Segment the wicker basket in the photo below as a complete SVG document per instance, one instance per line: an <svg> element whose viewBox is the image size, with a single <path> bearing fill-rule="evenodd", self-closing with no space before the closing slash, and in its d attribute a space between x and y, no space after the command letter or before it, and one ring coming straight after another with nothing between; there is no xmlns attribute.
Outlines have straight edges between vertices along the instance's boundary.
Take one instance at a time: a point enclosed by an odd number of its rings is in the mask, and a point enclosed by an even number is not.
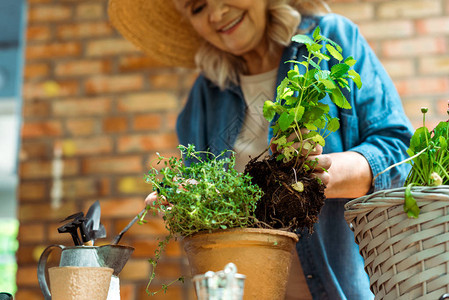
<svg viewBox="0 0 449 300"><path fill-rule="evenodd" d="M411 299L429 300L436 299L449 292L449 186L439 186L435 187L412 187L412 193L421 211L418 219L409 219L403 209L405 188L399 188L377 192L348 202L345 206L345 218L355 235L355 240L365 261L365 269L370 278L370 287L376 299L390 300Z"/></svg>

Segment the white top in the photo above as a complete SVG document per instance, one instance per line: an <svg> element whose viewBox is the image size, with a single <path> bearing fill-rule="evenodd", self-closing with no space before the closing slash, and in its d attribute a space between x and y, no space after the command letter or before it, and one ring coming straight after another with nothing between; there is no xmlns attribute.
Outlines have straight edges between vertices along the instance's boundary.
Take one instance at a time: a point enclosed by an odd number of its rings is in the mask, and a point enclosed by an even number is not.
<svg viewBox="0 0 449 300"><path fill-rule="evenodd" d="M234 149L236 153L236 169L242 173L245 166L250 159L262 153L268 146L267 140L269 123L263 116L263 106L265 101L269 100L273 100L276 84L277 68L265 73L254 75L240 75L240 84L247 107L244 123L235 144Z"/></svg>

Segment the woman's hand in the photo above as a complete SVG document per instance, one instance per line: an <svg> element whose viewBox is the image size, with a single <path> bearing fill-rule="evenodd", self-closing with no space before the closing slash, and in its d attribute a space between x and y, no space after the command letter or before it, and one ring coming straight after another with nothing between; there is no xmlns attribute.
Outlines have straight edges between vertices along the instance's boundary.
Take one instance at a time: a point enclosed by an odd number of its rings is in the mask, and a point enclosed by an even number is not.
<svg viewBox="0 0 449 300"><path fill-rule="evenodd" d="M156 209L159 213L161 212L158 208L162 205L166 206L168 210L172 206L166 199L164 196L159 196L157 192L155 191L148 195L144 201L145 205L148 206L152 209Z"/></svg>
<svg viewBox="0 0 449 300"><path fill-rule="evenodd" d="M313 167L313 175L321 180L326 186L329 184L330 178L329 173L326 171L331 167L332 161L331 156L326 154L322 154L323 148L320 144L311 144L308 140L303 148L300 142L296 142L291 145L295 149L301 149L302 155L306 155L309 153L307 160L308 162L316 161L316 164L309 164L309 166ZM294 133L287 138L287 142L291 142L298 136ZM276 145L271 143L271 149L273 153L277 152ZM300 133L305 134L309 131L306 129L302 129Z"/></svg>

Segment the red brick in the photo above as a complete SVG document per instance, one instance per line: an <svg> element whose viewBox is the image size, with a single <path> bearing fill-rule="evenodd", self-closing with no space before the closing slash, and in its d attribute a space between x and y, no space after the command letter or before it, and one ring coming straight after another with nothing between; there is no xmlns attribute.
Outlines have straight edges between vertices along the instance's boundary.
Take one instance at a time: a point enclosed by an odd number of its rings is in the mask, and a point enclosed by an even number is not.
<svg viewBox="0 0 449 300"><path fill-rule="evenodd" d="M26 221L45 220L50 220L59 221L76 212L75 203L65 203L58 208L54 208L49 204L22 204L19 208L18 212L19 220L22 222Z"/></svg>
<svg viewBox="0 0 449 300"><path fill-rule="evenodd" d="M166 67L158 61L148 56L121 56L119 59L119 69L121 72L132 71L144 71L149 70L147 69Z"/></svg>
<svg viewBox="0 0 449 300"><path fill-rule="evenodd" d="M142 172L142 162L140 156L130 156L110 157L101 157L97 157L87 158L83 160L83 174L130 174L134 173Z"/></svg>
<svg viewBox="0 0 449 300"><path fill-rule="evenodd" d="M79 20L91 20L100 19L104 17L105 10L104 8L104 4L102 3L82 3L77 6L76 11L76 18Z"/></svg>
<svg viewBox="0 0 449 300"><path fill-rule="evenodd" d="M83 156L90 155L107 154L112 152L113 143L110 137L104 136L93 136L91 137L82 137L67 139L66 138L63 142L64 147L66 150L68 146L70 151L65 155L79 155Z"/></svg>
<svg viewBox="0 0 449 300"><path fill-rule="evenodd" d="M168 235L168 231L165 227L162 217L157 216L153 216L149 211L145 217L146 223L142 224L136 223L126 232L126 237L131 240L155 240L159 238L164 237ZM130 220L121 218L122 219L116 220L114 228L115 232L119 232L126 227ZM146 195L141 197L142 198L137 201L133 211L133 216L136 216L144 206L144 199Z"/></svg>
<svg viewBox="0 0 449 300"><path fill-rule="evenodd" d="M447 95L447 97L438 101L437 102L437 111L440 116L442 116L441 120L445 120L449 118L448 113L449 106L448 108L449 100L449 95Z"/></svg>
<svg viewBox="0 0 449 300"><path fill-rule="evenodd" d="M145 259L139 259L141 260L134 259L130 259L120 273L120 279L124 281L137 280L145 280L149 278L150 270L151 270L151 266L147 260Z"/></svg>
<svg viewBox="0 0 449 300"><path fill-rule="evenodd" d="M52 157L52 145L47 141L49 140L44 141L40 140L38 141L22 140L21 149L19 157L21 161L29 160L34 159L47 159Z"/></svg>
<svg viewBox="0 0 449 300"><path fill-rule="evenodd" d="M24 72L24 78L27 79L33 79L45 77L49 75L50 69L48 64L44 63L38 63L32 64L30 63L25 65Z"/></svg>
<svg viewBox="0 0 449 300"><path fill-rule="evenodd" d="M63 43L52 43L29 45L26 48L26 60L41 59L52 59L66 57L77 57L81 55L82 48L80 43L76 42L67 42Z"/></svg>
<svg viewBox="0 0 449 300"><path fill-rule="evenodd" d="M44 230L44 225L42 224L21 224L19 228L19 230L18 239L22 242L26 243L35 242L39 242L45 239Z"/></svg>
<svg viewBox="0 0 449 300"><path fill-rule="evenodd" d="M24 117L36 118L37 117L49 117L50 115L50 104L48 101L42 100L34 100L36 101L27 102L27 104L23 107L22 111Z"/></svg>
<svg viewBox="0 0 449 300"><path fill-rule="evenodd" d="M35 259L35 253L35 244L31 245L25 245L25 243L22 243L19 248L16 254L17 262L20 265L33 264L37 264L38 260ZM22 224L21 227L23 226Z"/></svg>
<svg viewBox="0 0 449 300"><path fill-rule="evenodd" d="M70 119L66 120L66 128L69 135L77 137L80 136L92 135L92 134L96 133L96 125L97 123L95 119Z"/></svg>
<svg viewBox="0 0 449 300"><path fill-rule="evenodd" d="M136 299L136 295L135 288L133 284L120 283L120 299L123 300L134 300Z"/></svg>
<svg viewBox="0 0 449 300"><path fill-rule="evenodd" d="M64 100L60 100L53 102L53 112L55 116L64 117L71 117L100 116L109 113L111 109L111 99L104 97L100 97L96 98L73 98Z"/></svg>
<svg viewBox="0 0 449 300"><path fill-rule="evenodd" d="M156 130L160 128L162 123L162 118L160 114L143 114L145 115L140 115L134 116L133 121L133 128L136 130Z"/></svg>
<svg viewBox="0 0 449 300"><path fill-rule="evenodd" d="M165 150L175 148L178 144L178 140L176 134L173 133L169 134L132 134L118 138L118 151L127 153L132 152L139 152L154 151Z"/></svg>
<svg viewBox="0 0 449 300"><path fill-rule="evenodd" d="M22 267L18 269L16 279L17 279L17 283L18 285L27 286L33 286L37 284L38 283L37 278L37 268L33 266L30 266L26 267Z"/></svg>
<svg viewBox="0 0 449 300"><path fill-rule="evenodd" d="M139 50L135 46L128 41L122 38L111 38L107 39L95 40L87 42L86 49L86 55L89 57L97 57L97 56L101 57L115 55L135 54Z"/></svg>
<svg viewBox="0 0 449 300"><path fill-rule="evenodd" d="M47 22L64 21L70 19L72 16L72 11L70 7L56 4L51 4L53 5L31 6L28 11L28 22L31 24L37 22Z"/></svg>
<svg viewBox="0 0 449 300"><path fill-rule="evenodd" d="M46 179L52 178L52 161L27 161L23 162L19 165L21 177L23 179L43 179L48 178ZM63 173L64 176L74 175L78 173L79 170L78 161L65 159L63 162L64 166Z"/></svg>
<svg viewBox="0 0 449 300"><path fill-rule="evenodd" d="M49 26L41 25L37 25L33 26L29 26L27 29L26 33L26 37L28 41L45 41L49 40L52 36L52 34Z"/></svg>
<svg viewBox="0 0 449 300"><path fill-rule="evenodd" d="M449 74L449 55L444 56L426 57L425 57L419 60L419 69L421 74L430 74L428 75L437 74L445 75Z"/></svg>
<svg viewBox="0 0 449 300"><path fill-rule="evenodd" d="M143 177L140 173L137 177L128 176L117 179L116 190L121 194L131 194L146 195L152 192L151 186L144 181Z"/></svg>
<svg viewBox="0 0 449 300"><path fill-rule="evenodd" d="M75 76L95 74L100 74L109 72L111 68L111 62L104 60L73 60L75 61L61 62L57 62L55 68L55 74L59 77Z"/></svg>
<svg viewBox="0 0 449 300"><path fill-rule="evenodd" d="M164 239L165 236L160 236L158 237L148 237L144 239L135 239L130 243L135 249L133 253L133 258L147 258L154 257L154 253L157 248L160 241ZM178 241L171 240L163 254L166 257L178 257L182 255L181 246Z"/></svg>
<svg viewBox="0 0 449 300"><path fill-rule="evenodd" d="M332 12L343 15L344 16L355 22L360 21L364 21L373 19L375 14L375 8L372 4L366 3L362 3L360 2L355 5L349 2L347 3L339 3L331 5Z"/></svg>
<svg viewBox="0 0 449 300"><path fill-rule="evenodd" d="M24 182L22 181L18 187L18 195L21 203L22 202L26 202L47 200L49 195L49 193L47 193L48 188L48 184L44 181L36 182Z"/></svg>
<svg viewBox="0 0 449 300"><path fill-rule="evenodd" d="M441 1L439 0L413 1L404 0L400 1L385 1L380 3L377 8L378 17L383 18L420 18L428 16L435 16L440 14L441 8Z"/></svg>
<svg viewBox="0 0 449 300"><path fill-rule="evenodd" d="M380 21L376 20L371 22L361 23L359 26L362 33L365 38L369 40L372 39L379 39L396 38L409 37L413 35L414 31L413 21L408 20L392 20Z"/></svg>
<svg viewBox="0 0 449 300"><path fill-rule="evenodd" d="M165 120L165 128L172 131L175 131L176 125L176 123L178 115L177 113L168 113Z"/></svg>
<svg viewBox="0 0 449 300"><path fill-rule="evenodd" d="M447 93L449 86L449 79L446 77L427 77L423 78L417 78L400 80L396 80L395 83L397 89L401 96L405 96L428 95L434 94Z"/></svg>
<svg viewBox="0 0 449 300"><path fill-rule="evenodd" d="M113 117L108 117L103 120L103 131L106 133L110 133L125 132L128 128L128 119L125 117L121 117L111 116Z"/></svg>
<svg viewBox="0 0 449 300"><path fill-rule="evenodd" d="M144 199L140 197L130 197L126 198L119 198L104 200L100 201L101 209L101 214L103 218L127 218L128 224L144 207ZM83 211L87 211L89 206L93 203L88 203L86 202L84 206ZM132 228L138 225L136 224ZM124 227L120 229L121 231Z"/></svg>
<svg viewBox="0 0 449 300"><path fill-rule="evenodd" d="M76 96L79 92L79 83L76 81L57 81L49 81L33 83L31 82L25 82L23 86L23 93L25 99L44 99L57 97L72 96Z"/></svg>
<svg viewBox="0 0 449 300"><path fill-rule="evenodd" d="M406 57L422 55L433 54L439 54L447 52L446 40L441 37L420 37L422 38L417 38L401 40L394 40L384 41L382 45L382 55L386 57Z"/></svg>
<svg viewBox="0 0 449 300"><path fill-rule="evenodd" d="M179 75L175 73L158 73L155 75L151 75L149 78L151 89L173 89L173 90L179 87L180 83L180 75Z"/></svg>
<svg viewBox="0 0 449 300"><path fill-rule="evenodd" d="M407 101L403 101L403 106L406 114L409 118L414 119L418 118L418 119L422 118L421 108L424 107L428 107L428 108L432 106L432 100L429 98L413 98L409 99L405 100Z"/></svg>
<svg viewBox="0 0 449 300"><path fill-rule="evenodd" d="M58 38L65 39L75 39L84 38L101 37L105 37L113 33L113 29L108 23L104 22L93 22L89 23L82 23L68 24L60 25L56 30L56 34Z"/></svg>
<svg viewBox="0 0 449 300"><path fill-rule="evenodd" d="M178 108L178 102L176 97L173 93L165 92L150 92L146 93L129 93L119 98L117 106L118 110L122 112L134 112L141 113L145 112L164 111L172 110Z"/></svg>
<svg viewBox="0 0 449 300"><path fill-rule="evenodd" d="M399 77L405 77L414 76L416 73L415 67L415 63L412 59L408 58L410 59L383 59L382 62L383 65L389 74L392 78Z"/></svg>
<svg viewBox="0 0 449 300"><path fill-rule="evenodd" d="M431 18L427 19L420 19L416 21L416 24L417 32L423 35L434 34L448 34L449 32L449 16L444 16L446 17Z"/></svg>
<svg viewBox="0 0 449 300"><path fill-rule="evenodd" d="M64 179L63 184L63 196L67 198L74 199L97 197L108 195L110 185L109 180L105 179L89 178L77 178L73 179Z"/></svg>
<svg viewBox="0 0 449 300"><path fill-rule="evenodd" d="M22 127L22 132L21 134L23 138L34 138L50 136L55 137L62 135L62 126L60 122L56 121L43 121L41 122L25 122Z"/></svg>
<svg viewBox="0 0 449 300"><path fill-rule="evenodd" d="M117 75L113 76L96 76L88 79L85 85L87 94L92 94L109 93L116 92L135 91L141 89L143 86L143 79L141 75Z"/></svg>

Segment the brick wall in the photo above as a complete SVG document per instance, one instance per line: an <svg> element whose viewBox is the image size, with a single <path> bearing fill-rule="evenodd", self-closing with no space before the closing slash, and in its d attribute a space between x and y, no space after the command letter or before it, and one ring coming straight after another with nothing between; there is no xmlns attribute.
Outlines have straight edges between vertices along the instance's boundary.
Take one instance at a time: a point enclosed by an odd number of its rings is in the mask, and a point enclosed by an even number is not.
<svg viewBox="0 0 449 300"><path fill-rule="evenodd" d="M143 207L143 199L151 191L142 178L157 151L164 155L176 154L177 139L174 132L175 120L195 76L194 72L173 68L167 68L141 54L109 25L106 10L107 0L28 0L29 5L24 92L22 143L20 159L19 218L20 222L17 283L19 288L16 300L42 299L36 276L36 262L43 248L54 243L72 245L69 236L56 233L62 218L79 211L85 211L96 200L101 200L102 220L107 230L108 238L97 243L108 243ZM405 110L415 126L420 126L420 106L429 106L429 122L433 123L446 118L447 101L449 97L449 0L341 0L330 3L334 12L341 13L356 22L392 77L402 97ZM135 252L120 276L122 299L147 299L145 288L150 268L146 259L152 255L159 238L163 238L166 230L158 217L150 217L147 225L134 225L120 242L135 247ZM154 287L188 273L184 256L178 243L172 242L162 260ZM193 299L191 284L175 284L164 294L152 299ZM54 162L59 159L63 166L59 176L55 176Z"/></svg>

